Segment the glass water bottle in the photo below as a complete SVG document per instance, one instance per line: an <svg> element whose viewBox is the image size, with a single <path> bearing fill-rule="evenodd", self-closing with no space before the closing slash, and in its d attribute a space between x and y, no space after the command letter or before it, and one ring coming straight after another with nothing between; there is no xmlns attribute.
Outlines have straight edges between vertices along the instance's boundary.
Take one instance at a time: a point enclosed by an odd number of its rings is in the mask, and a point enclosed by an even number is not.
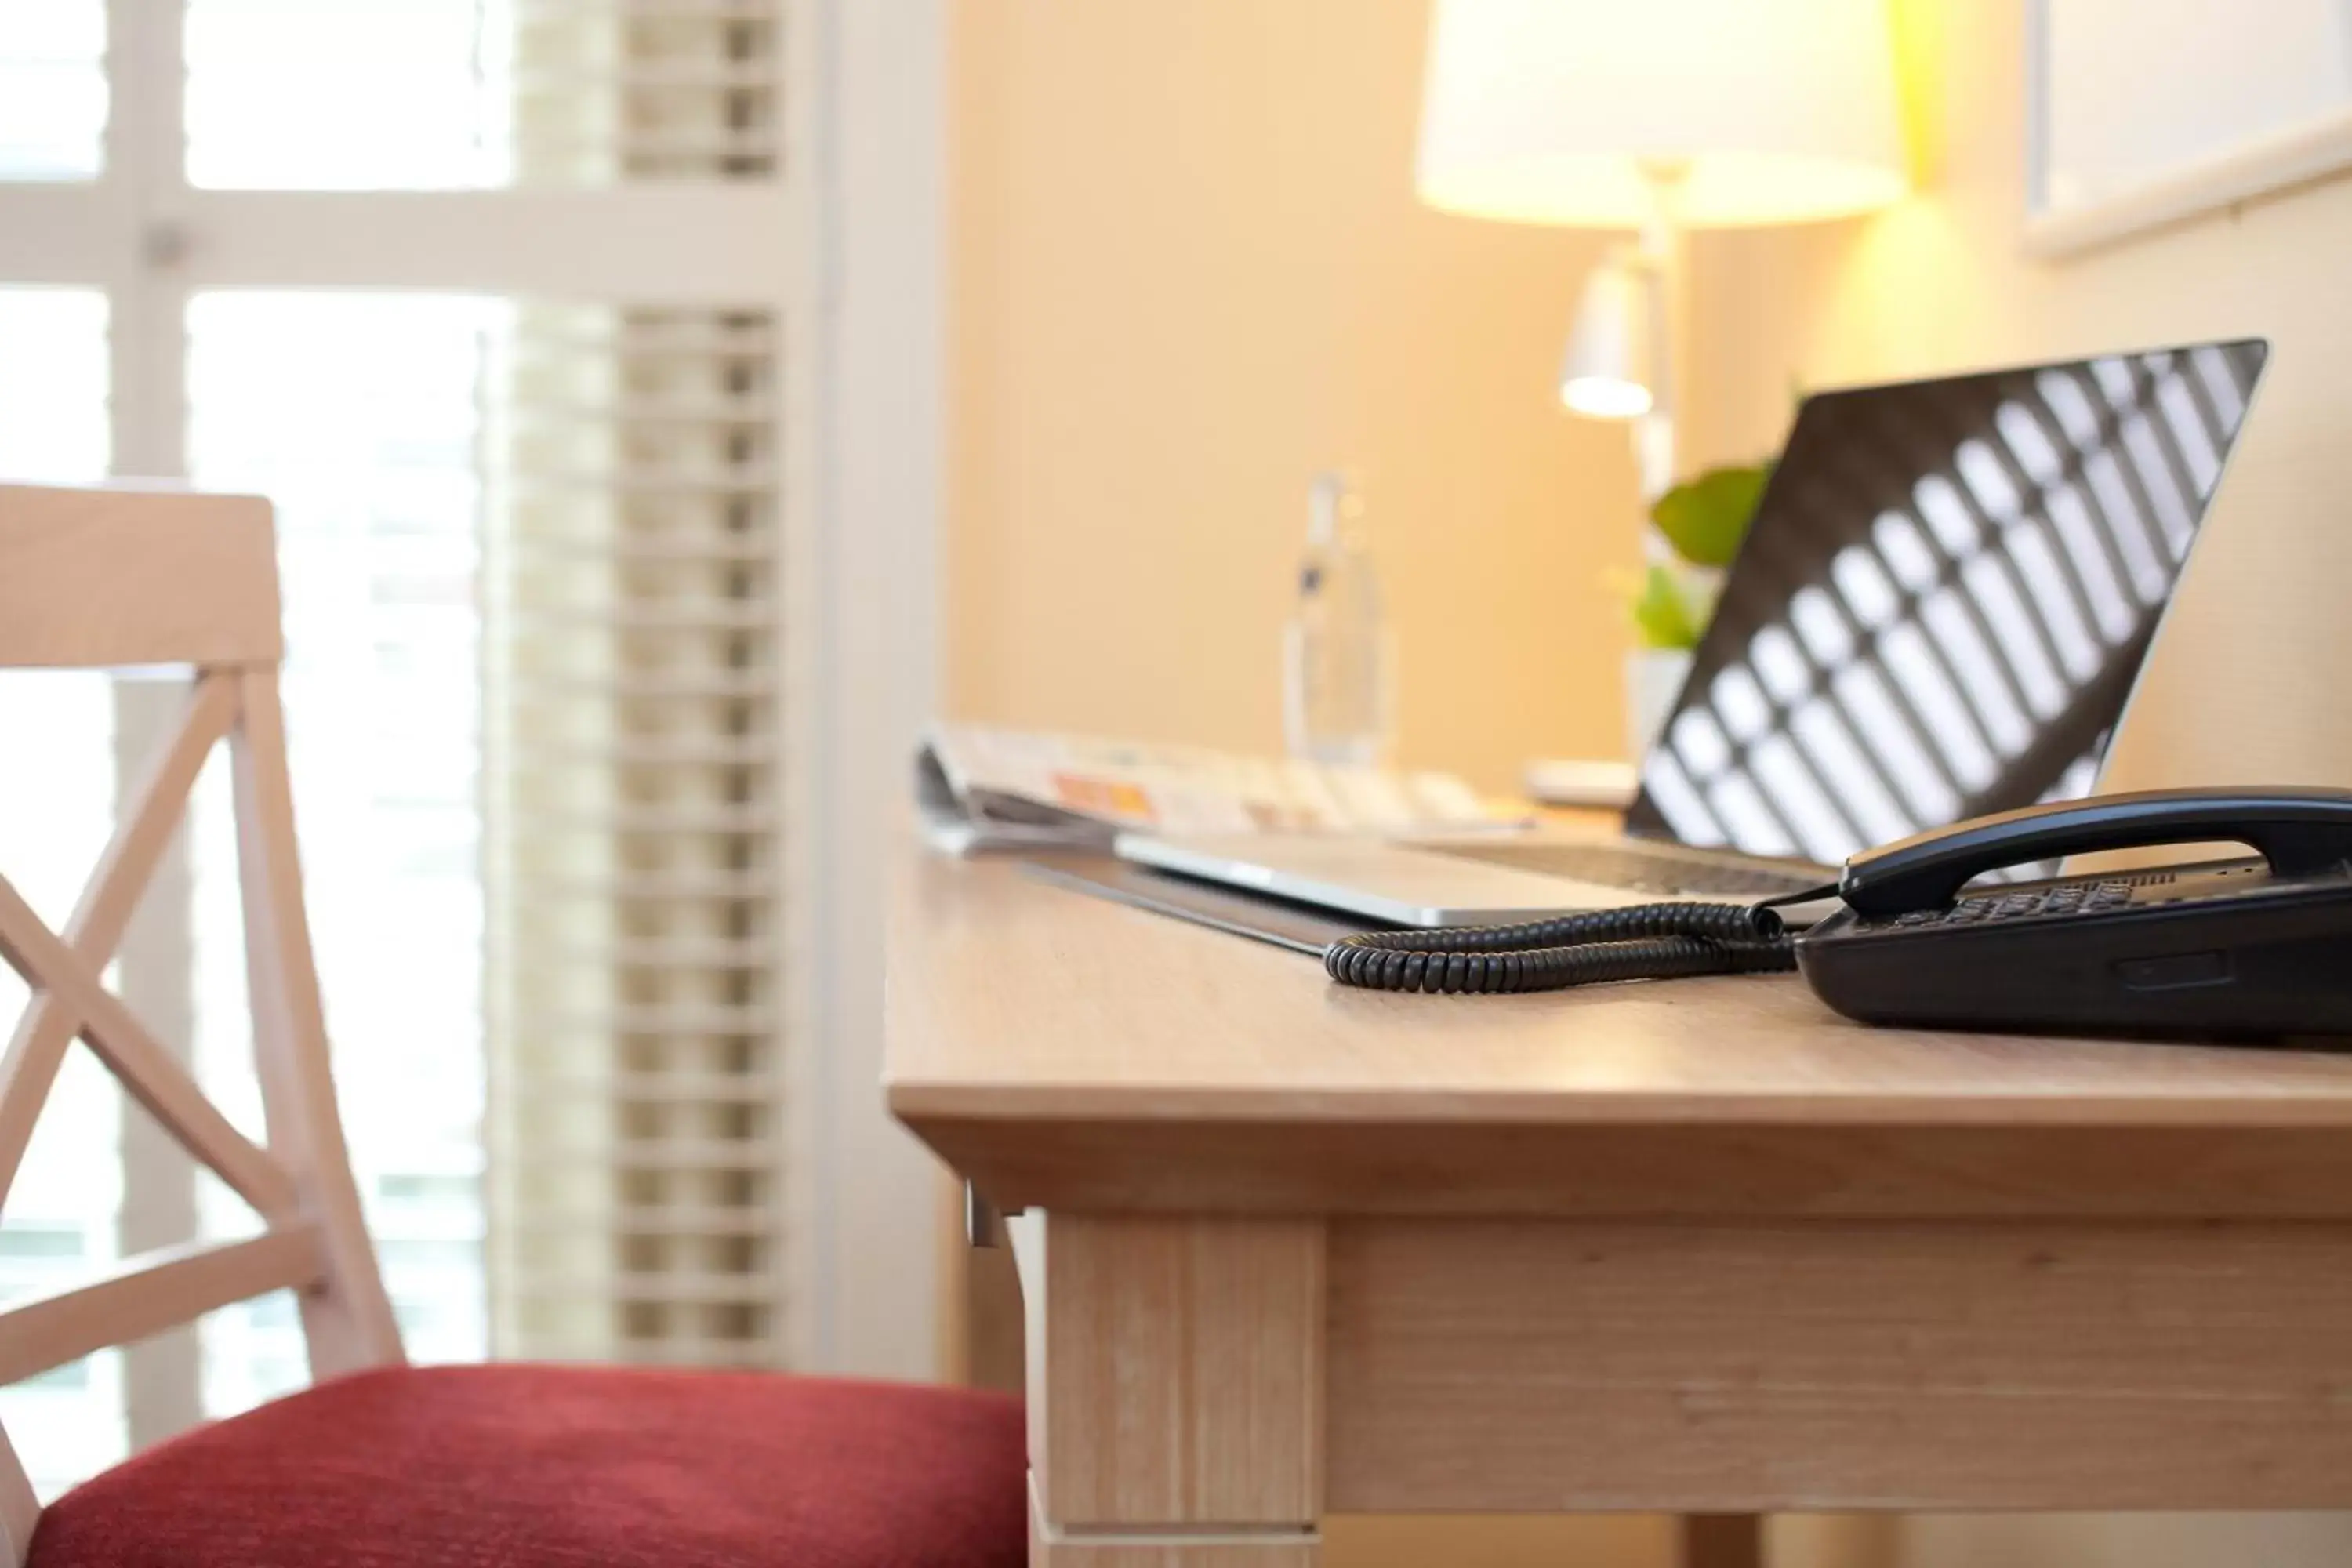
<svg viewBox="0 0 2352 1568"><path fill-rule="evenodd" d="M1367 535L1360 496L1346 475L1329 472L1317 477L1310 489L1309 528L1298 580L1297 605L1285 635L1285 719L1287 749L1295 758L1332 765L1377 766L1388 756L1392 729L1392 656L1381 591Z"/></svg>

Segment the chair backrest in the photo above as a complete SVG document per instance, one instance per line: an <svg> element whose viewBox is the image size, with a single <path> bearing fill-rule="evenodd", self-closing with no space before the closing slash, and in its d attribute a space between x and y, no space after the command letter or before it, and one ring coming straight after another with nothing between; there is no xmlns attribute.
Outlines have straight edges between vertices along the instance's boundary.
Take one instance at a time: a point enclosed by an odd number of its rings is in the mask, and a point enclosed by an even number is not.
<svg viewBox="0 0 2352 1568"><path fill-rule="evenodd" d="M297 1291L314 1378L401 1359L397 1332L362 1222L334 1098L296 851L278 682L282 649L273 522L266 500L149 488L59 489L0 485L0 668L188 665L194 671L178 724L136 792L63 930L53 931L24 902L0 864L0 954L33 992L0 1060L0 1214L62 1059L77 1037L87 1043L137 1101L264 1218L264 1233L243 1241L180 1246L126 1259L100 1279L0 1309L0 1386L155 1333L221 1307L282 1288ZM229 743L256 1063L266 1113L267 1148L254 1146L204 1097L183 1063L154 1038L100 980L212 747ZM0 1565L23 1563L38 1506L6 1435L0 1432ZM40 765L39 738L12 737L4 747L13 767Z"/></svg>

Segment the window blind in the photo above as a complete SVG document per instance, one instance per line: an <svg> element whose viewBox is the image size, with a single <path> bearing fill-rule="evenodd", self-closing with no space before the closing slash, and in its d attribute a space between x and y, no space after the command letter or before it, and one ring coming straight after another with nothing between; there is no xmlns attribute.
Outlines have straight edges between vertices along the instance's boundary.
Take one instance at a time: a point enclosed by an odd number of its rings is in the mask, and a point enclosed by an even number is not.
<svg viewBox="0 0 2352 1568"><path fill-rule="evenodd" d="M519 174L525 179L592 183L624 179L761 178L781 169L779 0L616 0L583 5L577 0L517 0L513 130Z"/></svg>
<svg viewBox="0 0 2352 1568"><path fill-rule="evenodd" d="M782 1358L780 963L778 490L773 443L777 324L762 311L523 308L499 404L506 409L488 587L488 777L489 1032L498 1094L491 1133L498 1342L508 1354L719 1363L764 1363Z"/></svg>
<svg viewBox="0 0 2352 1568"><path fill-rule="evenodd" d="M278 502L289 615L289 697L306 860L347 1119L397 1310L419 1359L463 1357L492 1352L720 1362L780 1362L803 1342L793 1287L802 1139L785 1135L793 988L787 988L784 545L783 385L808 386L785 331L805 283L794 262L803 195L785 167L785 53L809 10L784 0L349 0L328 26L311 0L205 0L134 8L64 0L0 29L0 206L31 180L105 216L122 190L194 226L209 268L194 289L124 252L115 283L27 292L0 337L0 470L94 477L116 464L268 490ZM51 1493L122 1451L286 1387L299 1373L284 1300L220 1315L171 1356L153 1344L2 1395ZM200 788L180 894L192 916L141 972L183 995L154 1022L185 1039L215 1088L242 1012L214 902L223 867ZM28 1167L8 1216L58 1222L0 1246L0 1290L104 1257L114 1201L110 1099L66 1131L76 1164ZM123 1175L122 1215L194 1214L206 1230L236 1225L174 1151ZM365 192L397 191L371 218L402 229L383 275L341 242ZM34 275L80 279L92 265L71 235L14 226ZM105 162L121 191L77 190ZM245 205L204 205L222 190L268 193ZM61 410L96 440L61 439Z"/></svg>
<svg viewBox="0 0 2352 1568"><path fill-rule="evenodd" d="M491 1272L494 1344L502 1354L713 1364L773 1364L787 1357L781 886L782 523L777 442L782 327L772 307L577 305L522 303L490 398L497 414L485 588L487 1011L491 1077ZM751 183L780 177L780 0L514 0L513 147L518 183Z"/></svg>

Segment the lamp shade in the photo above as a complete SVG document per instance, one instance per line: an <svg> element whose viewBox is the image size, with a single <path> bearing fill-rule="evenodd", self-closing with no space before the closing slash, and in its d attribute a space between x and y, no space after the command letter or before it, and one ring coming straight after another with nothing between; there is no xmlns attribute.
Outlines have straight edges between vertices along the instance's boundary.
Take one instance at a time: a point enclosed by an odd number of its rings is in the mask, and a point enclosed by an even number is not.
<svg viewBox="0 0 2352 1568"><path fill-rule="evenodd" d="M1698 227L1775 224L1846 216L1898 200L1907 185L1886 0L1434 0L1416 163L1419 195L1435 208L1481 217L1595 228L1640 227L1655 210L1654 173L1673 173L1675 221Z"/></svg>

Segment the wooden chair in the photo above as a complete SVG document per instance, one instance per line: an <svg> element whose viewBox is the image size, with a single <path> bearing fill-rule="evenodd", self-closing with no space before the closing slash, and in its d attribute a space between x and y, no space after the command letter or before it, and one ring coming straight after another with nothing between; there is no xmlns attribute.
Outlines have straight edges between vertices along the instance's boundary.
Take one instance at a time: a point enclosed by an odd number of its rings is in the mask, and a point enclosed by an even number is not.
<svg viewBox="0 0 2352 1568"><path fill-rule="evenodd" d="M182 715L61 931L51 931L0 873L0 953L34 992L0 1064L0 1213L64 1054L80 1037L150 1113L263 1216L262 1235L131 1258L102 1279L0 1310L0 1386L279 1288L297 1291L315 1386L159 1446L39 1509L8 1434L0 1434L0 1566L172 1563L179 1567L468 1563L1014 1564L1026 1559L1025 1463L1018 1407L991 1394L766 1375L530 1365L407 1368L363 1221L340 1124L301 892L278 679L282 652L273 522L264 500L155 489L0 487L0 668L190 665L194 672ZM100 979L208 753L225 738L230 750L257 1067L266 1111L266 1148L240 1134Z"/></svg>

